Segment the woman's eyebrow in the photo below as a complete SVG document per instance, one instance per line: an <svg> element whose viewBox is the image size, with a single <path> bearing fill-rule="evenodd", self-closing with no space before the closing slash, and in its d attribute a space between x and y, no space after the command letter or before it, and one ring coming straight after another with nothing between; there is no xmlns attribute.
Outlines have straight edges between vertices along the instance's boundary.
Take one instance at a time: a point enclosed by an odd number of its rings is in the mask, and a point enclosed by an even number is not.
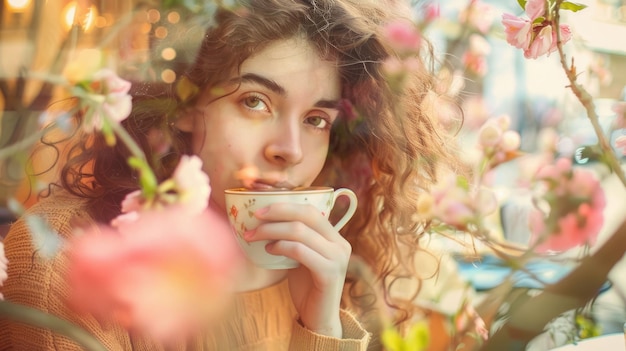
<svg viewBox="0 0 626 351"><path fill-rule="evenodd" d="M254 73L246 73L242 75L234 78L229 81L229 83L238 84L246 82L250 82L258 84L263 86L277 94L283 96L287 95L286 89L276 82L270 79L259 75ZM328 100L325 99L317 101L314 105L315 107L324 108L335 109L339 109L339 100Z"/></svg>
<svg viewBox="0 0 626 351"><path fill-rule="evenodd" d="M318 100L314 105L315 107L322 108L332 109L339 110L339 100Z"/></svg>
<svg viewBox="0 0 626 351"><path fill-rule="evenodd" d="M282 96L286 96L286 91L283 87L273 80L267 78L253 73L246 73L241 76L230 79L229 83L240 84L246 82L250 82L258 84L263 86L277 94Z"/></svg>

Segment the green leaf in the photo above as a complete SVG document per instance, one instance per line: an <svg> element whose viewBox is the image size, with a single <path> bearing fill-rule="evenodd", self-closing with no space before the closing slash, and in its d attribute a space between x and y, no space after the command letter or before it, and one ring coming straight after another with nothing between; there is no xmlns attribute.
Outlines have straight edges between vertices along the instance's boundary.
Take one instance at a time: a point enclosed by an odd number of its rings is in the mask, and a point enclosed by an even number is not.
<svg viewBox="0 0 626 351"><path fill-rule="evenodd" d="M464 176L458 175L457 178L457 186L465 190L469 190L469 181Z"/></svg>
<svg viewBox="0 0 626 351"><path fill-rule="evenodd" d="M407 347L409 351L420 351L425 350L429 343L429 331L428 326L425 322L421 322L413 325L410 329L407 336Z"/></svg>
<svg viewBox="0 0 626 351"><path fill-rule="evenodd" d="M392 351L408 351L405 347L405 342L402 338L398 331L392 328L388 328L383 331L381 335L381 339L382 343L387 350Z"/></svg>
<svg viewBox="0 0 626 351"><path fill-rule="evenodd" d="M196 95L200 90L197 85L192 82L184 75L178 82L176 86L176 93L182 102L186 102Z"/></svg>
<svg viewBox="0 0 626 351"><path fill-rule="evenodd" d="M572 12L576 12L586 8L588 6L587 5L565 1L566 2L562 2L560 6L560 9L574 11Z"/></svg>
<svg viewBox="0 0 626 351"><path fill-rule="evenodd" d="M397 330L392 328L388 328L383 331L381 335L381 340L383 344L388 351L421 351L425 350L429 342L429 331L427 323L423 322L419 322L411 326L405 339L403 338Z"/></svg>
<svg viewBox="0 0 626 351"><path fill-rule="evenodd" d="M115 134L110 124L109 124L107 120L104 121L101 132L105 139L106 144L110 147L111 147L115 146L116 142Z"/></svg>
<svg viewBox="0 0 626 351"><path fill-rule="evenodd" d="M130 157L128 160L128 164L139 172L139 178L140 186L144 195L146 199L150 199L156 194L158 187L158 182L156 177L152 170L145 160L142 160L136 157Z"/></svg>
<svg viewBox="0 0 626 351"><path fill-rule="evenodd" d="M524 0L518 0L518 3L523 10L525 10L526 2L528 1Z"/></svg>
<svg viewBox="0 0 626 351"><path fill-rule="evenodd" d="M533 24L538 24L543 23L546 19L545 17L541 16L537 17L533 22Z"/></svg>

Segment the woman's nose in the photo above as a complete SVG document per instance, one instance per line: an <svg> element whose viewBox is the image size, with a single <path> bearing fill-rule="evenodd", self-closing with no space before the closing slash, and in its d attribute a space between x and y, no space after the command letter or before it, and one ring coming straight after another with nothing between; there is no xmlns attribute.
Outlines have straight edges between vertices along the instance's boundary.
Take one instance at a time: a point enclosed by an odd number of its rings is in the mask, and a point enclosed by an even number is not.
<svg viewBox="0 0 626 351"><path fill-rule="evenodd" d="M288 124L290 125L285 125L281 128L275 129L270 138L265 149L265 156L270 162L277 163L284 165L298 164L302 161L303 157L302 143L299 125Z"/></svg>

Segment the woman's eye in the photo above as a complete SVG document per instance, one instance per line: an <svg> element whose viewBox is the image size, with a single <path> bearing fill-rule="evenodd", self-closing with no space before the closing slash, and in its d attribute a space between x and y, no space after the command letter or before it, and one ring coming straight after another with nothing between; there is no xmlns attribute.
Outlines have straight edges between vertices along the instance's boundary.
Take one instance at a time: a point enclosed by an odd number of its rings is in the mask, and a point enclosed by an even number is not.
<svg viewBox="0 0 626 351"><path fill-rule="evenodd" d="M307 117L306 122L307 123L319 129L325 129L329 128L330 124L330 122L326 119L322 117L318 116L309 116L311 117Z"/></svg>
<svg viewBox="0 0 626 351"><path fill-rule="evenodd" d="M268 109L267 105L266 104L261 97L259 97L255 95L252 95L245 97L242 101L245 106L246 107L252 110L259 111L267 111Z"/></svg>

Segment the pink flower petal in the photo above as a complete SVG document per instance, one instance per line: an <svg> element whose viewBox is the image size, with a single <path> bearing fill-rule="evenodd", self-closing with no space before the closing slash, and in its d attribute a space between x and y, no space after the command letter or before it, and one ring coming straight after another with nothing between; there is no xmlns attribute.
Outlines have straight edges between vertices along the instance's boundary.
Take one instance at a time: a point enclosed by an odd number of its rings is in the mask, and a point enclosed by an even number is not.
<svg viewBox="0 0 626 351"><path fill-rule="evenodd" d="M525 7L525 11L526 13L529 17L531 21L533 21L537 18L544 15L545 11L546 0L528 0L526 3Z"/></svg>
<svg viewBox="0 0 626 351"><path fill-rule="evenodd" d="M134 221L120 223L117 229L109 227L95 227L70 241L66 252L69 258L67 280L71 289L68 301L76 310L92 314L100 320L115 320L127 329L145 334L164 342L186 337L197 327L218 319L231 295L231 287L241 258L227 222L223 217L209 211L193 216L183 208L171 207L165 210L144 212Z"/></svg>

